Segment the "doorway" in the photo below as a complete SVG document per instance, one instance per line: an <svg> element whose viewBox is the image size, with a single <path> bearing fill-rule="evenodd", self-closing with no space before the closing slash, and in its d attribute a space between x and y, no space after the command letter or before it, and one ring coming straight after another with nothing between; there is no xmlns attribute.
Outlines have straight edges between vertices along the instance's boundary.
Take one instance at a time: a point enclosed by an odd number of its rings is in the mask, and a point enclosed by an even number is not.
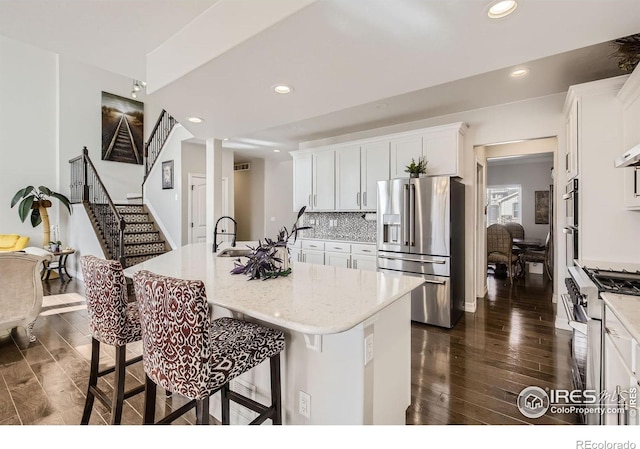
<svg viewBox="0 0 640 449"><path fill-rule="evenodd" d="M189 212L188 210L189 228L188 239L189 243L202 243L206 242L206 176L201 174L193 174L189 173L189 190L188 197Z"/></svg>

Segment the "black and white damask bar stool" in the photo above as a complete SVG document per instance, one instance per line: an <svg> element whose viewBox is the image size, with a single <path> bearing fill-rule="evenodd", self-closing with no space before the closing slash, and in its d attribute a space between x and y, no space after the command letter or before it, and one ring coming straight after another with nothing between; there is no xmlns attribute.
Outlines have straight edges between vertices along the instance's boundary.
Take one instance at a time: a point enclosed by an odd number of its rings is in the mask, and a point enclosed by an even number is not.
<svg viewBox="0 0 640 449"><path fill-rule="evenodd" d="M281 397L280 354L285 344L284 332L253 323L230 318L210 319L204 283L196 280L184 280L162 276L144 270L136 273L133 277L135 292L140 309L143 347L143 363L145 374L145 405L144 424L165 424L171 422L195 406L197 424L209 424L209 397L221 390L222 412L222 424L229 424L229 405L231 400L258 413L252 424L260 424L270 418L274 424L282 424ZM271 388L271 406L266 406L228 389L232 379L267 360L270 360ZM155 422L156 386L191 399L187 404Z"/></svg>
<svg viewBox="0 0 640 449"><path fill-rule="evenodd" d="M128 302L126 282L121 264L117 261L101 259L93 256L83 256L80 260L84 279L90 330L92 338L92 349L90 375L84 411L80 424L88 424L92 411L95 397L111 410L111 424L120 424L121 420L124 400L144 391L144 384L125 392L125 367L142 360L142 355L126 361L126 345L141 340L141 329L137 302ZM115 366L99 371L100 343L115 346ZM97 386L98 379L115 371L115 382L111 401L105 392Z"/></svg>

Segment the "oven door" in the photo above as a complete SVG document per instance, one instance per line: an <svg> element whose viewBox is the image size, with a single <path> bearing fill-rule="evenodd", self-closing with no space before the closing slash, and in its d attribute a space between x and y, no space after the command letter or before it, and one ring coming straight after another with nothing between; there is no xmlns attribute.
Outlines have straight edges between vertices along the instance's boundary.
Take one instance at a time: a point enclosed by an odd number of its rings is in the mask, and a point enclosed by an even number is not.
<svg viewBox="0 0 640 449"><path fill-rule="evenodd" d="M566 185L566 193L562 196L565 203L565 210L566 226L574 227L578 227L578 179L573 179Z"/></svg>
<svg viewBox="0 0 640 449"><path fill-rule="evenodd" d="M565 262L567 267L574 266L574 259L578 259L579 255L578 246L578 228L569 226L563 227L563 232L565 236L566 259Z"/></svg>

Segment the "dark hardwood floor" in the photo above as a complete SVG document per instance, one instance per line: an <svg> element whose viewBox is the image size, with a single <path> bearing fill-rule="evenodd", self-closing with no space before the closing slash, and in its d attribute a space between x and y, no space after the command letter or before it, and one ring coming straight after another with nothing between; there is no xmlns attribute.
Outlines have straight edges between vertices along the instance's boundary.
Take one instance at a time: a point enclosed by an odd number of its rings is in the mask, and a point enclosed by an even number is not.
<svg viewBox="0 0 640 449"><path fill-rule="evenodd" d="M554 329L555 310L551 298L551 283L538 275L516 280L511 288L504 280L490 277L488 298L480 300L476 314L467 313L452 330L412 323L412 403L407 412L407 424L573 424L579 422L576 415L546 415L535 420L524 417L516 407L516 397L524 387L532 385L553 388L570 388L569 351L570 332ZM25 348L24 332L20 329L10 337L0 340L0 424L78 424L81 418L89 372L90 342L86 309L53 315L40 316L33 331L39 339ZM46 296L67 293L85 293L82 284L74 279L63 284L57 279L43 283ZM143 396L139 395L126 400L123 417L124 424L141 424L142 418ZM159 416L184 403L184 399L178 397L166 398L159 393L157 412ZM144 378L143 366L139 363L128 369L127 388L140 384ZM91 424L106 424L109 420L109 411L96 400ZM113 364L113 349L105 347L102 365ZM191 424L196 421L193 411L175 424ZM140 345L129 345L130 358L141 353ZM113 380L112 374L99 382L108 391Z"/></svg>
<svg viewBox="0 0 640 449"><path fill-rule="evenodd" d="M476 314L466 313L452 330L448 330L416 323L412 323L412 404L407 412L407 424L578 424L578 415L545 415L537 420L523 417L516 405L516 399L521 390L529 385L545 388L571 388L570 361L570 332L554 328L555 310L552 300L552 282L540 275L528 275L523 279L514 280L512 287L503 279L497 279L490 275L488 279L488 293L485 299L479 299Z"/></svg>

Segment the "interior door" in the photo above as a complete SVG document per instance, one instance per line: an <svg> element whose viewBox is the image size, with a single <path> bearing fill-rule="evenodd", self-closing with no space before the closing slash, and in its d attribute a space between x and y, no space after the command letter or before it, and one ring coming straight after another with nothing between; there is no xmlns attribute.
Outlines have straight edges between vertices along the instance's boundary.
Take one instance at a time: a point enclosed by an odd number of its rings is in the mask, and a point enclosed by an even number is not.
<svg viewBox="0 0 640 449"><path fill-rule="evenodd" d="M190 177L192 181L190 193L190 209L191 213L190 222L190 236L189 243L201 243L206 242L206 178L203 176L194 176Z"/></svg>

